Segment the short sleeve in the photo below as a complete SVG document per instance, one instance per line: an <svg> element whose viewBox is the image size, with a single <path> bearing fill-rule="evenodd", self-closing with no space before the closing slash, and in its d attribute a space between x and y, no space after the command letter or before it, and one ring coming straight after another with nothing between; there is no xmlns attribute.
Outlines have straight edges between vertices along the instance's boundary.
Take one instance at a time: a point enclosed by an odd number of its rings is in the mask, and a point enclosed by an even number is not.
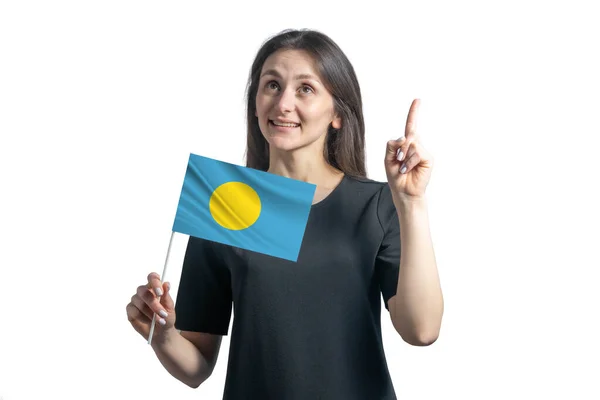
<svg viewBox="0 0 600 400"><path fill-rule="evenodd" d="M227 335L232 311L231 279L229 270L222 260L216 243L190 236L187 246L175 305L176 320L175 329L223 335Z"/></svg>
<svg viewBox="0 0 600 400"><path fill-rule="evenodd" d="M386 184L380 192L377 210L379 221L383 230L383 238L376 257L375 266L375 271L383 298L385 307L389 310L388 304L388 300L396 294L399 272L400 257L401 253L400 232L399 220L395 206L393 202L389 185Z"/></svg>

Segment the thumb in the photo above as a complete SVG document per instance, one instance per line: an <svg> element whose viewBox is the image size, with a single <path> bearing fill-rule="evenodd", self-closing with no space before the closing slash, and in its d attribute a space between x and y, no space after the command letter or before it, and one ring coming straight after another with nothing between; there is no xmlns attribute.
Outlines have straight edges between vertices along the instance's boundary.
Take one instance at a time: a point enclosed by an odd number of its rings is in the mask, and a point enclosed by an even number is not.
<svg viewBox="0 0 600 400"><path fill-rule="evenodd" d="M161 296L160 303L165 307L166 311L170 314L174 309L174 302L170 294L170 292L171 286L169 282L164 282L163 285L163 293L165 293Z"/></svg>

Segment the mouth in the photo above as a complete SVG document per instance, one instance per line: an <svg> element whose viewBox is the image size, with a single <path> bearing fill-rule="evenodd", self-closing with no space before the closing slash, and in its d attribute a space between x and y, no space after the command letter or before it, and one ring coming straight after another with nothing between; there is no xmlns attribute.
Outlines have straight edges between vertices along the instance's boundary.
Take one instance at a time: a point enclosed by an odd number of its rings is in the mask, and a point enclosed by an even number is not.
<svg viewBox="0 0 600 400"><path fill-rule="evenodd" d="M300 124L291 122L282 122L270 120L268 122L270 126L272 126L276 128L276 129L280 129L287 130L297 128L301 125Z"/></svg>

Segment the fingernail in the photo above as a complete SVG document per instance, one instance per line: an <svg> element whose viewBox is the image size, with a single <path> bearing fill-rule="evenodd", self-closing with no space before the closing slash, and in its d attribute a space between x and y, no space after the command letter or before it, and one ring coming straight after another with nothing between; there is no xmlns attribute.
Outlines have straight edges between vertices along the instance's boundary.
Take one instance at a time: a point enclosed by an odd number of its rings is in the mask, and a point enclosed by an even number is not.
<svg viewBox="0 0 600 400"><path fill-rule="evenodd" d="M164 318L166 318L168 315L166 311L164 310L160 310L159 313L160 316Z"/></svg>
<svg viewBox="0 0 600 400"><path fill-rule="evenodd" d="M406 166L403 166L400 171L403 175L406 171L407 169L407 168Z"/></svg>
<svg viewBox="0 0 600 400"><path fill-rule="evenodd" d="M398 139L397 141L401 141L406 137L404 135L399 138Z"/></svg>
<svg viewBox="0 0 600 400"><path fill-rule="evenodd" d="M162 296L163 292L162 294L162 289L158 287L157 286L154 290L157 296Z"/></svg>
<svg viewBox="0 0 600 400"><path fill-rule="evenodd" d="M162 319L164 318L159 318L158 320L161 325L165 325L166 324L166 320Z"/></svg>
<svg viewBox="0 0 600 400"><path fill-rule="evenodd" d="M400 161L403 159L404 155L402 151L400 151L400 148L397 156L397 160Z"/></svg>

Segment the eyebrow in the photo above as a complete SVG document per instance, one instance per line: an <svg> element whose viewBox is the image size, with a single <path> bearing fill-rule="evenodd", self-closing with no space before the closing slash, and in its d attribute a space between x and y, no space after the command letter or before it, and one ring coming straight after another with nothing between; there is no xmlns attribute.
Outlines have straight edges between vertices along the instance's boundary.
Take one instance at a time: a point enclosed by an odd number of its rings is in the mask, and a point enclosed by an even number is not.
<svg viewBox="0 0 600 400"><path fill-rule="evenodd" d="M316 77L310 74L299 74L294 77L294 79L298 80L307 79L316 80L314 81L320 82L320 80ZM262 77L266 75L272 75L282 79L282 76L277 71L273 69L269 69L262 73L261 76Z"/></svg>

